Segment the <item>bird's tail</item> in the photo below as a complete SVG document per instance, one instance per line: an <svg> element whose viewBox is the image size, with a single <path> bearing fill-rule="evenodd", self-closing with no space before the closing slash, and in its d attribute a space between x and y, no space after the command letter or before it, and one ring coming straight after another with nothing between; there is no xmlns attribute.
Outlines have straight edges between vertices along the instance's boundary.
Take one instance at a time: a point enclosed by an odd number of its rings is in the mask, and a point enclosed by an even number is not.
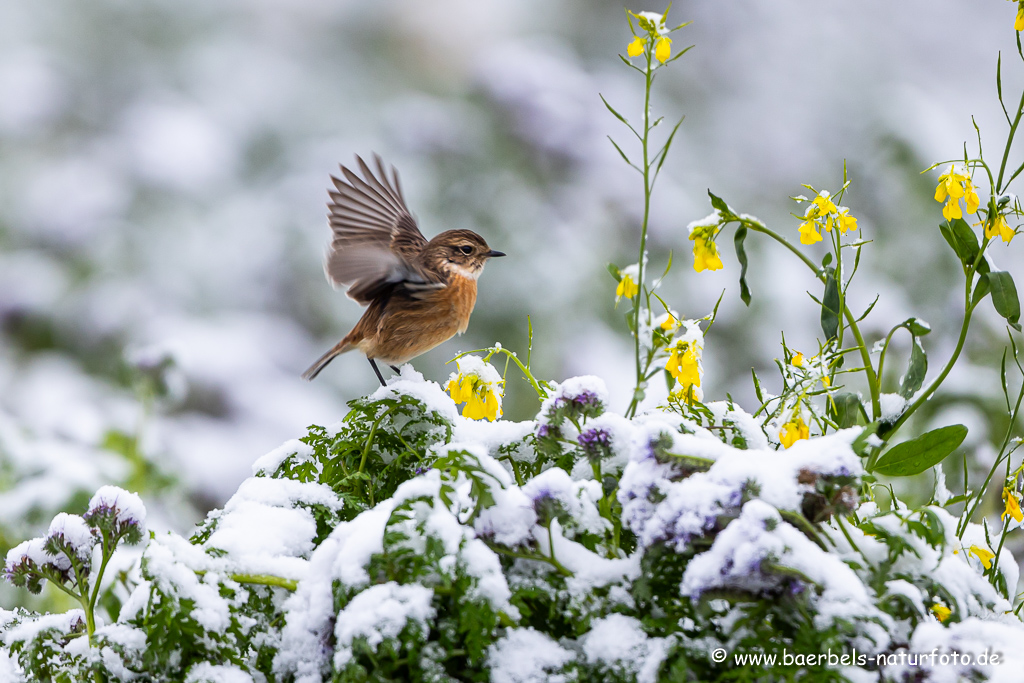
<svg viewBox="0 0 1024 683"><path fill-rule="evenodd" d="M313 380L335 357L352 349L354 346L347 336L336 345L325 353L319 358L302 374L302 378L308 381Z"/></svg>

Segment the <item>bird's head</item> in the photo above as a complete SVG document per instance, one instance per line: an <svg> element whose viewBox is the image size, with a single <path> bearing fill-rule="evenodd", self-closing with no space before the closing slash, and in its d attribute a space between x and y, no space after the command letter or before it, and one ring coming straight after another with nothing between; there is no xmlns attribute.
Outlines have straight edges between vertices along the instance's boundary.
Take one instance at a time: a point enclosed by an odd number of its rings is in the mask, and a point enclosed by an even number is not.
<svg viewBox="0 0 1024 683"><path fill-rule="evenodd" d="M468 278L476 279L482 271L487 260L491 258L505 256L503 252L492 250L481 236L472 231L459 229L443 232L432 239L424 249L424 260L429 264L440 269L449 270Z"/></svg>

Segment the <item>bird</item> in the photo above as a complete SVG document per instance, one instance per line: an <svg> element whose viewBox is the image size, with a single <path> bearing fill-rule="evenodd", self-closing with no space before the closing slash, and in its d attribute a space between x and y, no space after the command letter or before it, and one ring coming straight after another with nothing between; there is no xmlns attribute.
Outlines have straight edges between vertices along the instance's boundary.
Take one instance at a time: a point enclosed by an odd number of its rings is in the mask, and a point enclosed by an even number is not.
<svg viewBox="0 0 1024 683"><path fill-rule="evenodd" d="M336 356L356 349L365 354L382 386L387 385L376 362L380 360L399 373L398 367L466 330L477 297L477 280L490 259L506 255L490 248L484 238L469 229L446 230L428 241L421 232L404 199L397 170L391 165L390 177L380 156L374 154L376 174L360 156L354 157L361 176L341 164L341 179L332 175L328 219L333 234L323 262L326 278L336 288L347 288L347 296L367 308L355 326L338 343L315 361L301 376L308 381L314 379Z"/></svg>

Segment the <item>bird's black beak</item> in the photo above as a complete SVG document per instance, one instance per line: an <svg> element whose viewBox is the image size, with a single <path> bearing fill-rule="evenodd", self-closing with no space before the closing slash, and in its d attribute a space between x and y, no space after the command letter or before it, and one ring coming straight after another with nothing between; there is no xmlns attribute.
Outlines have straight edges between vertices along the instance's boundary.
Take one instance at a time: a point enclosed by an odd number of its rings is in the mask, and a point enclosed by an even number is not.
<svg viewBox="0 0 1024 683"><path fill-rule="evenodd" d="M492 250L484 255L489 258L502 257L507 255L504 252L496 251L497 250Z"/></svg>

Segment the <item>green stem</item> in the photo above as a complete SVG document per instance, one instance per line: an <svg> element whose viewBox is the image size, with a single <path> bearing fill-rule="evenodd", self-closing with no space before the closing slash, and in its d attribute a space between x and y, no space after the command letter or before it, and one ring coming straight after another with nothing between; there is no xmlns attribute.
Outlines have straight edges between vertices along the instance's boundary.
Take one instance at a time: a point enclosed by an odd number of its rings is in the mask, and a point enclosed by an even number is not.
<svg viewBox="0 0 1024 683"><path fill-rule="evenodd" d="M638 265L638 288L634 305L634 337L636 372L636 385L630 405L625 415L627 419L635 415L639 402L638 394L644 382L644 371L641 365L640 338L640 311L644 288L644 266L651 197L649 151L650 119L650 98L653 79L651 45L646 49L645 94L643 118L644 124L644 132L641 140L643 153L644 207Z"/></svg>
<svg viewBox="0 0 1024 683"><path fill-rule="evenodd" d="M298 581L272 575L260 574L231 574L230 578L239 583L270 586L283 588L290 591L295 591L298 586Z"/></svg>
<svg viewBox="0 0 1024 683"><path fill-rule="evenodd" d="M871 396L873 419L877 419L881 414L879 383L866 345L855 316L844 301L842 307L843 315L857 343L857 348L861 356ZM749 229L765 234L772 238L788 249L802 261L814 272L816 277L824 284L828 280L820 268L808 257L779 234L760 223L747 220L740 221Z"/></svg>
<svg viewBox="0 0 1024 683"><path fill-rule="evenodd" d="M1006 165L1014 137L1016 130L1024 112L1024 93L1023 91L1016 116L1011 126L1002 158L996 188L997 192L1002 192L1002 183Z"/></svg>
<svg viewBox="0 0 1024 683"><path fill-rule="evenodd" d="M524 553L511 550L494 544L488 543L488 547L496 553L516 558L543 562L548 564L555 568L563 576L570 577L574 575L573 573L552 557L548 557L537 553Z"/></svg>

